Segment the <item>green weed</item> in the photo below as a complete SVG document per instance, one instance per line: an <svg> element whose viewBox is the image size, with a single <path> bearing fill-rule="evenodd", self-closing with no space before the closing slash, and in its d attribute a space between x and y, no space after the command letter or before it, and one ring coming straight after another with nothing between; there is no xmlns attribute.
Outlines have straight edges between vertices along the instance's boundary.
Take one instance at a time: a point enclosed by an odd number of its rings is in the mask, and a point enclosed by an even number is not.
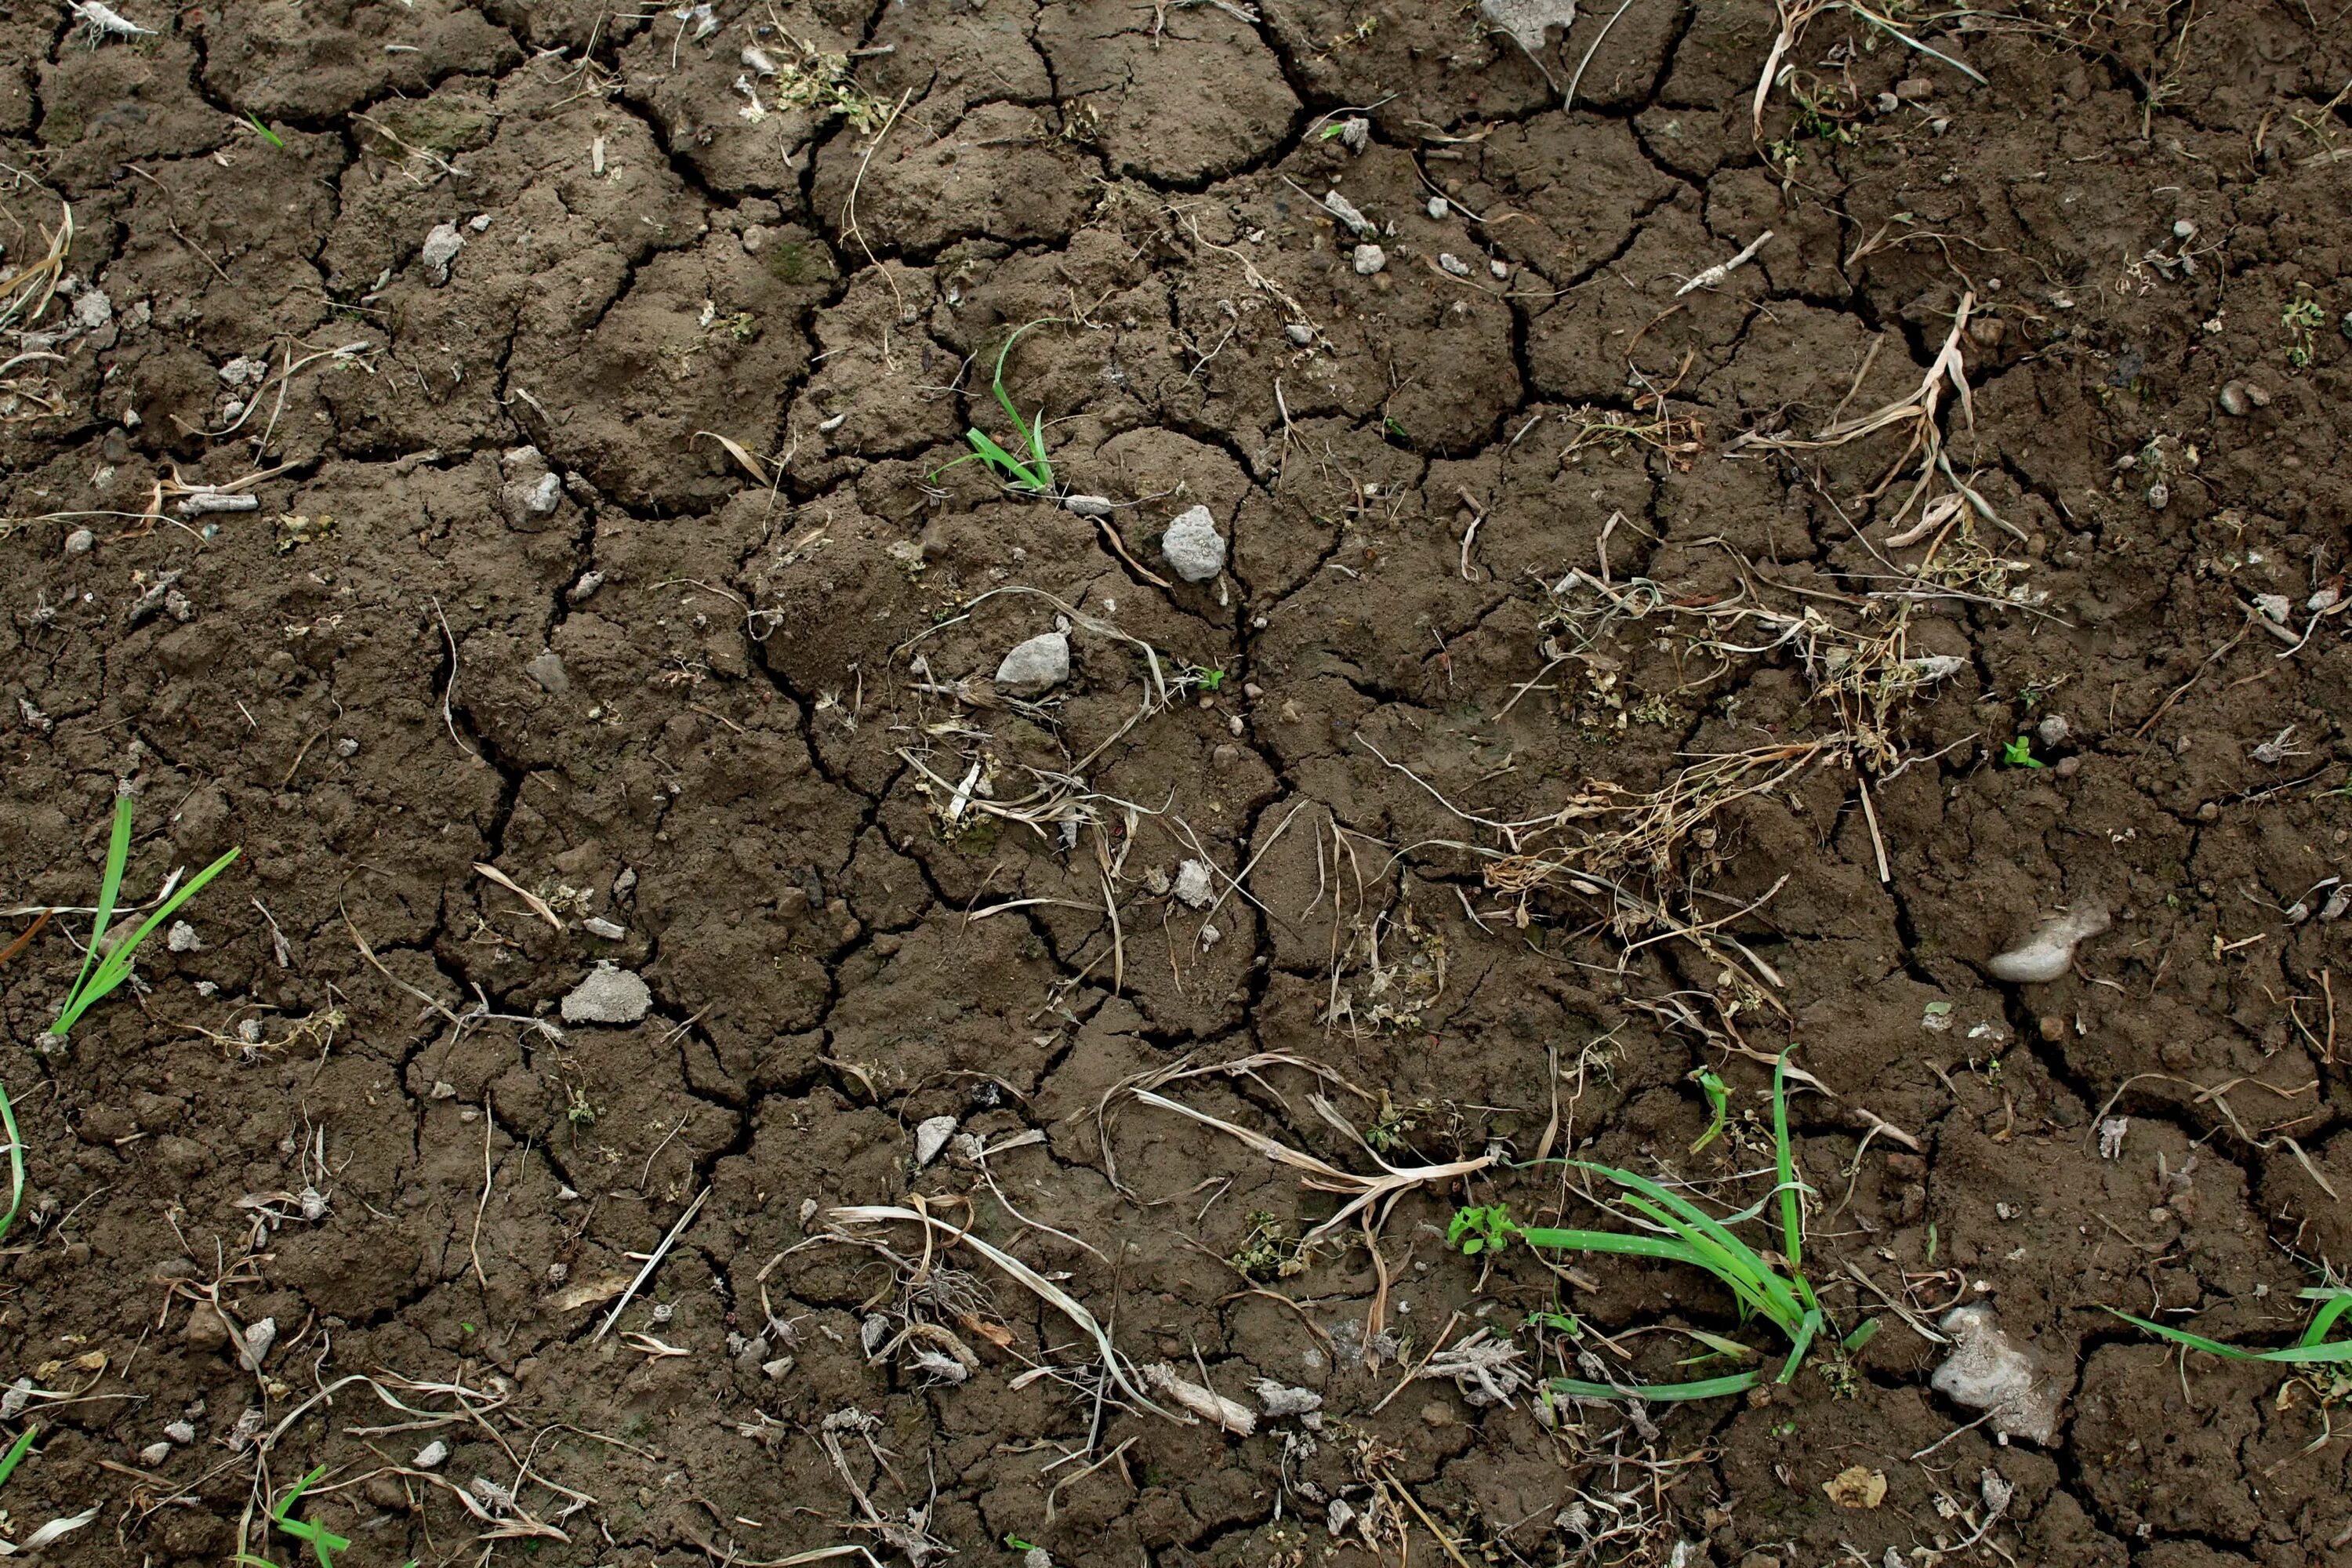
<svg viewBox="0 0 2352 1568"><path fill-rule="evenodd" d="M1633 1232L1519 1226L1499 1205L1459 1211L1449 1232L1449 1242L1468 1253L1500 1250L1513 1236L1534 1247L1567 1252L1625 1255L1687 1265L1706 1271L1732 1291L1743 1321L1761 1316L1780 1331L1790 1348L1775 1382L1790 1383L1829 1321L1803 1269L1802 1204L1788 1128L1785 1058L1776 1067L1772 1096L1776 1193L1748 1211L1719 1221L1661 1184L1633 1172L1581 1161L1570 1164L1621 1189L1615 1200L1641 1229ZM1677 1402L1737 1394L1758 1385L1764 1373L1753 1371L1685 1382L1622 1386L1568 1378L1552 1380L1553 1390L1573 1397ZM1769 1261L1728 1227L1756 1216L1777 1195L1780 1258ZM1750 1348L1717 1334L1685 1331L1716 1354L1755 1354ZM1874 1333L1877 1322L1870 1319L1843 1339L1843 1349L1856 1349Z"/></svg>
<svg viewBox="0 0 2352 1568"><path fill-rule="evenodd" d="M4 1487L17 1467L32 1447L37 1430L36 1426L28 1425L24 1432L15 1440L4 1457L0 1457L0 1487Z"/></svg>
<svg viewBox="0 0 2352 1568"><path fill-rule="evenodd" d="M1048 318L1029 322L1013 331L1002 347L996 362L992 388L994 397L1012 421L1025 456L1018 458L977 427L968 428L967 438L974 451L942 466L930 478L967 461L980 460L1012 487L1036 495L1051 494L1056 480L1046 454L1043 431L1043 409L1026 425L1003 384L1005 358L1021 337L1037 327L1055 323L1059 319Z"/></svg>
<svg viewBox="0 0 2352 1568"><path fill-rule="evenodd" d="M2315 352L2315 331L2325 321L2325 312L2315 299L2304 295L2288 304L2282 314L2281 324L2289 332L2291 342L2287 356L2290 365L2298 370L2308 367Z"/></svg>
<svg viewBox="0 0 2352 1568"><path fill-rule="evenodd" d="M316 1523L293 1519L292 1513L303 1492L325 1473L327 1467L321 1464L298 1481L270 1515L271 1521L280 1531L306 1542L320 1568L333 1568L332 1553L349 1550L352 1542ZM263 1561L247 1557L241 1561L253 1563Z"/></svg>
<svg viewBox="0 0 2352 1568"><path fill-rule="evenodd" d="M1704 1133L1691 1145L1689 1152L1699 1153L1724 1131L1728 1118L1729 1090L1720 1077L1710 1068L1702 1067L1694 1076L1709 1102L1712 1114L1710 1124Z"/></svg>
<svg viewBox="0 0 2352 1568"><path fill-rule="evenodd" d="M2000 764L2011 768L2041 769L2046 764L2032 756L2030 738L2021 734L2003 743L2000 758Z"/></svg>
<svg viewBox="0 0 2352 1568"><path fill-rule="evenodd" d="M257 132L274 147L282 151L285 147L282 140L264 124L250 110L245 111L246 118Z"/></svg>
<svg viewBox="0 0 2352 1568"><path fill-rule="evenodd" d="M2328 1340L2328 1332L2352 1308L2352 1288L2333 1285L2299 1290L2298 1298L2319 1303L2303 1331L2290 1345L2275 1349L2255 1350L2219 1342L2178 1328L2154 1322L2112 1308L2105 1309L2114 1315L2176 1344L2233 1360L2267 1362L2294 1366L2341 1365L2352 1370L2352 1337Z"/></svg>
<svg viewBox="0 0 2352 1568"><path fill-rule="evenodd" d="M120 794L90 938L80 971L55 1022L36 1044L44 1049L62 1047L72 1026L89 1008L120 985L129 975L137 948L149 935L240 853L234 847L167 898L130 936L100 957L114 910L129 853L133 804L131 796ZM23 1142L5 1086L0 1084L0 1123L7 1135L11 1198L5 1213L0 1215L0 1237L5 1237L19 1211L25 1184Z"/></svg>

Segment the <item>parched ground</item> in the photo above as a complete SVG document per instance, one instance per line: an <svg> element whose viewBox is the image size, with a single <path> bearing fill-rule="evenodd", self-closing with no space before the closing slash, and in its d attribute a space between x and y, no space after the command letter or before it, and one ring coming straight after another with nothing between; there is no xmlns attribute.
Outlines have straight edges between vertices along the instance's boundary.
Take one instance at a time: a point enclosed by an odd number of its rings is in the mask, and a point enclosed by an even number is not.
<svg viewBox="0 0 2352 1568"><path fill-rule="evenodd" d="M0 1493L9 1541L76 1518L50 1561L196 1565L310 1552L267 1518L294 1482L346 1563L768 1564L854 1545L882 1560L1296 1566L1328 1563L2310 1564L2352 1548L2344 1379L2174 1353L2106 1309L2276 1346L2352 1249L2352 655L2342 596L2352 490L2352 25L2327 0L1927 10L1818 15L1757 96L1780 20L1761 0L1595 5L1532 57L1465 5L787 0L616 13L584 0L117 5L142 32L89 42L69 10L0 7L0 945L66 907L0 966L1 1060L27 1159L0 1300L0 1423L36 1442ZM1739 1370L1676 1329L1786 1350L1696 1271L1633 1260L1449 1249L1458 1206L1604 1226L1559 1156L1632 1166L1729 1214L1771 1193L1769 1061L1790 1046L1809 1275L1835 1329L1881 1331L1744 1396L1636 1408L1538 1397L1524 1374L1665 1379ZM117 790L137 795L127 897L242 847L58 1052L36 1048L75 975ZM1984 1302L2064 1397L2050 1442L2010 1440L1930 1384L1947 1309ZM1077 511L956 465L968 425L1015 440L988 386L1008 336L1003 374ZM1987 963L2059 908L2109 917L2052 982L2001 982ZM1356 1173L1454 1167L1312 1237L1344 1204L1265 1149ZM602 963L643 977L635 1023L572 1022L562 1003ZM1183 581L1160 537L1196 505L1231 548L1222 574ZM1070 674L1042 694L994 682L1008 648L1061 627ZM1507 1402L1434 1371L1507 1339ZM1254 1420L1184 1421L1169 1377L1236 1399ZM1259 1415L1261 1381L1320 1395L1318 1411Z"/></svg>

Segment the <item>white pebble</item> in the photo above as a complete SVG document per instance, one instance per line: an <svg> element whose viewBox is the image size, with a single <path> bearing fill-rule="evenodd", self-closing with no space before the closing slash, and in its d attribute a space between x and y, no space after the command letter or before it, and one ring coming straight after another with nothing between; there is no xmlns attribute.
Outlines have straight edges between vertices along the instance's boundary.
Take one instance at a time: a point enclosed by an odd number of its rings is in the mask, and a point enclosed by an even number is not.
<svg viewBox="0 0 2352 1568"><path fill-rule="evenodd" d="M1379 273L1385 268L1387 260L1384 251L1379 245L1367 243L1355 246L1353 253L1353 268L1359 276L1370 276Z"/></svg>

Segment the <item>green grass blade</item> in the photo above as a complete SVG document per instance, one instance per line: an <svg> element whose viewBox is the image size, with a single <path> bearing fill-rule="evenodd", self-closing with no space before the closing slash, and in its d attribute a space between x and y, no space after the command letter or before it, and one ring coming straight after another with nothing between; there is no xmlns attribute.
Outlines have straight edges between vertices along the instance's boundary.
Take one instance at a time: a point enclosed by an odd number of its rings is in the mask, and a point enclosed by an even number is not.
<svg viewBox="0 0 2352 1568"><path fill-rule="evenodd" d="M1705 1256L1712 1255L1717 1260L1709 1268L1775 1321L1787 1332L1793 1332L1805 1310L1797 1294L1769 1264L1724 1226L1656 1184L1631 1173L1610 1172L1634 1190L1620 1201L1686 1238ZM1671 1212L1672 1218L1643 1200L1653 1197Z"/></svg>
<svg viewBox="0 0 2352 1568"><path fill-rule="evenodd" d="M1759 1373L1750 1372L1717 1378L1663 1384L1633 1384L1622 1389L1613 1385L1566 1378L1552 1379L1549 1386L1559 1393L1582 1398L1600 1400L1620 1400L1631 1397L1654 1403L1675 1403L1739 1394L1758 1385Z"/></svg>
<svg viewBox="0 0 2352 1568"><path fill-rule="evenodd" d="M31 1448L38 1428L29 1424L0 1459L0 1487L5 1487L7 1480Z"/></svg>
<svg viewBox="0 0 2352 1568"><path fill-rule="evenodd" d="M2145 1320L2109 1307L2110 1313L2171 1342L2232 1360L2265 1362L2294 1365L2352 1363L2352 1339L2316 1345L2300 1342L2285 1348L2256 1351L2221 1342L2186 1331Z"/></svg>
<svg viewBox="0 0 2352 1568"><path fill-rule="evenodd" d="M1023 488L1035 490L1046 488L1032 471L995 441L976 428L967 430L967 437L975 449L975 455Z"/></svg>
<svg viewBox="0 0 2352 1568"><path fill-rule="evenodd" d="M1874 1317L1864 1321L1841 1341L1841 1348L1849 1352L1859 1350L1874 1337L1882 1326L1880 1321Z"/></svg>
<svg viewBox="0 0 2352 1568"><path fill-rule="evenodd" d="M87 1008L117 988L131 971L138 948L150 934L222 870L237 858L241 851L233 847L187 881L143 921L131 936L110 952L89 978L87 986L77 994L53 1027L53 1033L64 1034Z"/></svg>
<svg viewBox="0 0 2352 1568"><path fill-rule="evenodd" d="M1622 1232L1534 1227L1521 1229L1518 1234L1531 1246L1564 1250L1635 1256L1705 1268L1709 1267L1687 1243L1669 1237L1640 1236Z"/></svg>
<svg viewBox="0 0 2352 1568"><path fill-rule="evenodd" d="M2323 1304L2316 1310L2312 1321L2297 1342L2299 1346L2305 1348L2324 1343L2328 1330L2352 1307L2352 1289L2331 1288L2305 1289L2298 1293L2301 1299L2320 1300Z"/></svg>
<svg viewBox="0 0 2352 1568"><path fill-rule="evenodd" d="M99 953L110 921L127 863L134 799L127 795L119 795L98 901L95 907L95 924L77 980L68 993L66 1004L50 1033L64 1035L71 1016L78 1016L79 1008L76 1006L92 966L99 962Z"/></svg>
<svg viewBox="0 0 2352 1568"><path fill-rule="evenodd" d="M1795 1183L1792 1152L1788 1128L1786 1090L1786 1052L1776 1060L1773 1085L1773 1122L1776 1176L1780 1202L1783 1252L1792 1271L1802 1270L1801 1203Z"/></svg>
<svg viewBox="0 0 2352 1568"><path fill-rule="evenodd" d="M1792 1349L1775 1382L1785 1384L1793 1378L1823 1322L1823 1315L1817 1307L1807 1311L1792 1338Z"/></svg>
<svg viewBox="0 0 2352 1568"><path fill-rule="evenodd" d="M0 1215L0 1240L5 1238L19 1212L25 1185L24 1153L23 1143L13 1111L13 1106L5 1091L5 1085L0 1085L0 1124L4 1124L7 1139L11 1187L10 1201L5 1215ZM5 1470L0 1470L0 1481L5 1481Z"/></svg>

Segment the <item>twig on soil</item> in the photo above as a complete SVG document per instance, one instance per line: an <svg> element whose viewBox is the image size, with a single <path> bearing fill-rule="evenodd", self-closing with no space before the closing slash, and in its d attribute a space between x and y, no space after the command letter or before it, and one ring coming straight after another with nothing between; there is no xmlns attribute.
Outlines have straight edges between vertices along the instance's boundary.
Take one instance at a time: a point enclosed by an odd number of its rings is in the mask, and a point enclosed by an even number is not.
<svg viewBox="0 0 2352 1568"><path fill-rule="evenodd" d="M1756 239L1727 261L1708 268L1697 274L1689 277L1676 291L1675 297L1679 298L1696 290L1715 289L1727 280L1730 275L1754 258L1765 244L1774 237L1773 230L1767 228L1760 233Z"/></svg>
<svg viewBox="0 0 2352 1568"><path fill-rule="evenodd" d="M473 868L477 873L516 894L537 914L560 934L566 929L562 921L542 898L525 889L495 866L483 862L473 862Z"/></svg>
<svg viewBox="0 0 2352 1568"><path fill-rule="evenodd" d="M430 601L446 641L450 661L450 674L443 690L442 710L446 725L453 742L478 765L484 760L459 738L454 725L453 700L459 671L459 657L455 637L436 596L433 596Z"/></svg>
<svg viewBox="0 0 2352 1568"><path fill-rule="evenodd" d="M623 1293L592 1338L591 1342L601 1340L612 1330L622 1312L649 1279L682 1233L697 1215L709 1194L710 1189L707 1184L694 1198L647 1258L635 1278Z"/></svg>

